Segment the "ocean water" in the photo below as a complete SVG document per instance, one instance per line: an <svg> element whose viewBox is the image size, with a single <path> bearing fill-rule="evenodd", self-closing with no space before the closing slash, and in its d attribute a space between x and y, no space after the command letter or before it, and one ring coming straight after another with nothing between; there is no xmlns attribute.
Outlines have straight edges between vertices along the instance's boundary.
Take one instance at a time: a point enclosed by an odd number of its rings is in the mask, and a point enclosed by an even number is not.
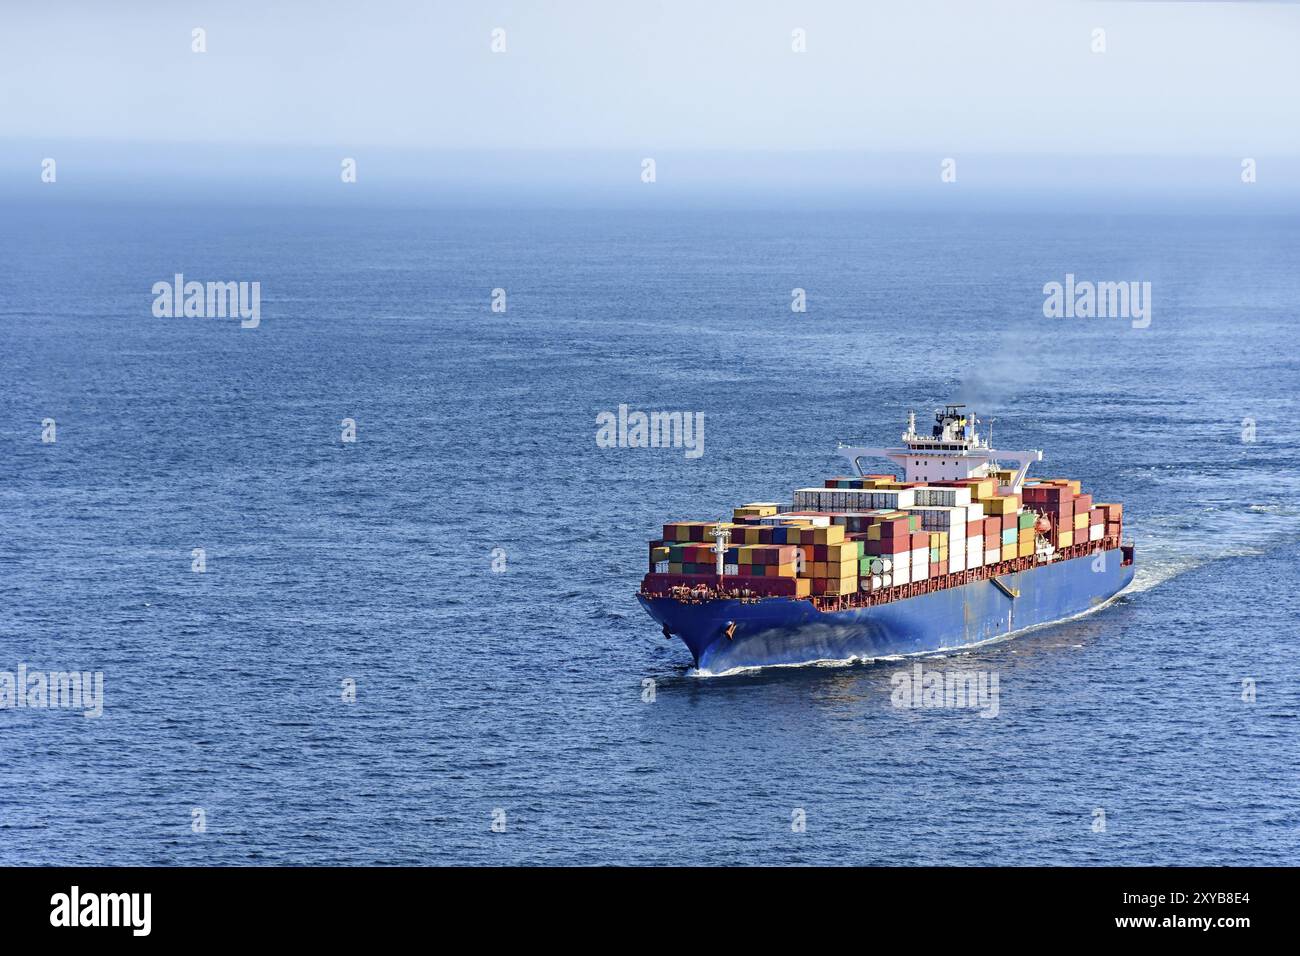
<svg viewBox="0 0 1300 956"><path fill-rule="evenodd" d="M0 669L103 671L104 715L61 709L0 709L0 864L1300 864L1300 667L1294 645L1300 598L1299 224L1291 217L622 210L533 212L66 204L13 204L0 232ZM1045 449L1037 474L1078 476L1099 500L1122 500L1140 566L1134 588L1100 613L925 665L999 675L999 714L892 706L893 661L702 677L634 602L649 539L666 519L719 517L740 501L773 499L842 471L836 440L894 441L911 407L922 421L943 401L964 401L992 418L999 446ZM151 285L180 271L189 279L260 281L261 323L153 317ZM1152 323L1042 317L1042 286L1066 277L1152 282ZM704 451L597 448L595 416L619 407L705 413ZM807 313L790 311L793 288L807 290ZM490 311L492 289L506 289L507 312ZM343 418L356 421L357 442L340 441Z"/></svg>

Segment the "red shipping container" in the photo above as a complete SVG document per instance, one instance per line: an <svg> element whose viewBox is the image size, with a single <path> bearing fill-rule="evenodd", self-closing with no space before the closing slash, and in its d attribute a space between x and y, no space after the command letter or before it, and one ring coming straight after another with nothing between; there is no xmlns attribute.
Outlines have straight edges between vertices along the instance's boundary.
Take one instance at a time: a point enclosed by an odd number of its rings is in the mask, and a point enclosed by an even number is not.
<svg viewBox="0 0 1300 956"><path fill-rule="evenodd" d="M1074 514L1077 515L1089 510L1093 507L1092 494L1082 494L1074 497L1073 502Z"/></svg>
<svg viewBox="0 0 1300 956"><path fill-rule="evenodd" d="M905 517L884 520L881 524L881 537L892 537L907 536L911 534L909 519Z"/></svg>
<svg viewBox="0 0 1300 956"><path fill-rule="evenodd" d="M910 550L928 549L929 545L929 532L915 532L911 534L910 546Z"/></svg>
<svg viewBox="0 0 1300 956"><path fill-rule="evenodd" d="M1024 485L1021 494L1023 502L1030 503L1054 505L1072 500L1074 496L1071 488L1067 485Z"/></svg>

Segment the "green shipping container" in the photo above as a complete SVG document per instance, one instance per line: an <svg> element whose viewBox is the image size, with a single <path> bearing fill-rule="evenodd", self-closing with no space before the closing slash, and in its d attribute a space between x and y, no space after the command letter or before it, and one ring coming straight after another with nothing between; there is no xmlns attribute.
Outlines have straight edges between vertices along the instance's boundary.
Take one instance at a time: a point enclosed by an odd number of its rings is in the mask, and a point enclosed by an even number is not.
<svg viewBox="0 0 1300 956"><path fill-rule="evenodd" d="M1031 512L1022 512L1018 517L1018 530L1033 528L1037 516Z"/></svg>

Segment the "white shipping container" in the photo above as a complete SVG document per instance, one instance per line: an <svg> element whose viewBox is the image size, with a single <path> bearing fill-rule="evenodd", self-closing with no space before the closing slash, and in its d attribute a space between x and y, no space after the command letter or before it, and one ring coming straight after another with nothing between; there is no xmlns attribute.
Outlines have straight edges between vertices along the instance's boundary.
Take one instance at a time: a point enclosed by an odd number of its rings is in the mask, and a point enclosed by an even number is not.
<svg viewBox="0 0 1300 956"><path fill-rule="evenodd" d="M970 488L954 488L929 486L921 488L914 489L916 506L941 506L946 507L965 506L971 503Z"/></svg>
<svg viewBox="0 0 1300 956"><path fill-rule="evenodd" d="M861 510L878 509L905 510L915 504L915 495L912 489L887 490L853 489L832 490L828 489L805 488L795 491L794 504L796 509L804 508L816 510Z"/></svg>
<svg viewBox="0 0 1300 956"><path fill-rule="evenodd" d="M935 506L921 506L905 509L910 513L915 513L920 516L922 529L928 531L949 531L950 538L965 537L966 515L966 508Z"/></svg>
<svg viewBox="0 0 1300 956"><path fill-rule="evenodd" d="M664 574L669 573L669 562L665 561L655 563L655 573Z"/></svg>
<svg viewBox="0 0 1300 956"><path fill-rule="evenodd" d="M724 575L739 575L739 566L735 564L726 564L724 567Z"/></svg>
<svg viewBox="0 0 1300 956"><path fill-rule="evenodd" d="M900 572L906 574L910 568L910 551L902 551L895 553L892 557L893 566L891 571L897 577Z"/></svg>
<svg viewBox="0 0 1300 956"><path fill-rule="evenodd" d="M892 574L892 578L894 586L905 585L911 583L910 571L905 567L901 569L896 567Z"/></svg>
<svg viewBox="0 0 1300 956"><path fill-rule="evenodd" d="M983 565L983 543L982 538L971 538L967 540L966 569L974 569Z"/></svg>
<svg viewBox="0 0 1300 956"><path fill-rule="evenodd" d="M1094 541L1102 539L1104 535L1104 529L1102 525L1091 525L1089 532L1089 540Z"/></svg>
<svg viewBox="0 0 1300 956"><path fill-rule="evenodd" d="M1000 549L990 549L985 551L984 558L984 564L987 565L997 564L1000 560Z"/></svg>
<svg viewBox="0 0 1300 956"><path fill-rule="evenodd" d="M979 520L981 520L985 517L983 504L980 502L974 502L966 505L966 515L968 523Z"/></svg>
<svg viewBox="0 0 1300 956"><path fill-rule="evenodd" d="M782 515L764 517L759 519L759 524L776 526L792 521L798 521L811 524L816 527L824 527L829 525L831 520L830 515L817 515L793 513L780 514Z"/></svg>
<svg viewBox="0 0 1300 956"><path fill-rule="evenodd" d="M957 548L950 548L948 562L947 573L955 573L965 570L965 553L963 549L959 547Z"/></svg>
<svg viewBox="0 0 1300 956"><path fill-rule="evenodd" d="M911 577L914 582L928 579L929 573L929 552L928 548L917 549L912 551L910 563Z"/></svg>

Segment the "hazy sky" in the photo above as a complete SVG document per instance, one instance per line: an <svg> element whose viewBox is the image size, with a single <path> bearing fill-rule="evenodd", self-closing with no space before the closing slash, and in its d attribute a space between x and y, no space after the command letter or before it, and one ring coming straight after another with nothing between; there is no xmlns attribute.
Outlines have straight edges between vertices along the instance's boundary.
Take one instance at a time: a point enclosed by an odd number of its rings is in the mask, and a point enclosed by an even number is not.
<svg viewBox="0 0 1300 956"><path fill-rule="evenodd" d="M841 149L894 151L1272 155L1300 154L1300 5L1282 3L861 0L857 2L742 2L735 0L468 2L120 2L51 2L0 5L0 138L46 141L62 138L366 147L681 150L715 149L772 150ZM190 52L193 27L207 29L207 53ZM506 30L507 53L490 52L491 30ZM807 53L790 51L794 28L806 29ZM1091 53L1092 30L1106 30L1106 53Z"/></svg>

